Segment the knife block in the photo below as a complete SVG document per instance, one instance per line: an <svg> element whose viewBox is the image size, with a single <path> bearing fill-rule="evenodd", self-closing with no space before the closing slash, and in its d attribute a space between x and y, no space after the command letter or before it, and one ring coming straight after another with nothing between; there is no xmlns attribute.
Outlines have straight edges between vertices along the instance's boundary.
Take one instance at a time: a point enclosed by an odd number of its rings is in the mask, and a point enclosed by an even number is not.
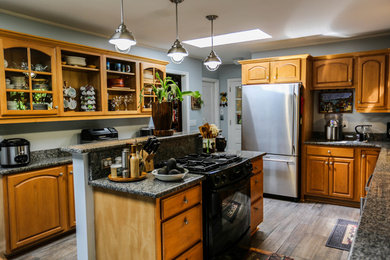
<svg viewBox="0 0 390 260"><path fill-rule="evenodd" d="M154 170L154 154L151 155L146 152L143 149L142 152L142 156L144 163L145 167L145 171L148 172L152 172L150 171Z"/></svg>

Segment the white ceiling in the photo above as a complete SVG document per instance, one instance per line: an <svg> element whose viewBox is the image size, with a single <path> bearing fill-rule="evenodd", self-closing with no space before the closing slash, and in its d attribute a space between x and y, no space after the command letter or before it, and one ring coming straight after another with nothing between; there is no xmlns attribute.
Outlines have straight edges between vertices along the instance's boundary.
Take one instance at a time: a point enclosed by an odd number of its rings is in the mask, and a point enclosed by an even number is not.
<svg viewBox="0 0 390 260"><path fill-rule="evenodd" d="M390 32L390 0L217 0L185 0L179 6L180 40L186 40L210 36L210 23L204 16L214 13L220 17L214 22L214 34L222 34L258 28L271 35L272 39L221 46L216 47L216 51L225 63L232 63L234 57L250 58L250 53L268 50L293 47L341 40L368 35ZM99 34L109 38L120 22L120 0L113 0L0 0L2 9ZM175 39L175 5L168 0L124 0L125 12L125 24L134 34L139 45L152 47L164 50L168 50ZM191 57L204 58L209 54L210 48L201 49L186 45Z"/></svg>

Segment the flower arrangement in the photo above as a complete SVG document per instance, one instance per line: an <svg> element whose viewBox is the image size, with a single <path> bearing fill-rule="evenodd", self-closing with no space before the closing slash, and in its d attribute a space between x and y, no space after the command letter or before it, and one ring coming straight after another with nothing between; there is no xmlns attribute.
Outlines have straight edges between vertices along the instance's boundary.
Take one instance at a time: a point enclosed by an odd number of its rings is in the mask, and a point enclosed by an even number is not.
<svg viewBox="0 0 390 260"><path fill-rule="evenodd" d="M218 127L214 124L209 124L207 123L199 127L200 134L202 135L203 139L203 151L206 153L211 153L215 152L216 146L216 139L215 139L218 135L219 131Z"/></svg>

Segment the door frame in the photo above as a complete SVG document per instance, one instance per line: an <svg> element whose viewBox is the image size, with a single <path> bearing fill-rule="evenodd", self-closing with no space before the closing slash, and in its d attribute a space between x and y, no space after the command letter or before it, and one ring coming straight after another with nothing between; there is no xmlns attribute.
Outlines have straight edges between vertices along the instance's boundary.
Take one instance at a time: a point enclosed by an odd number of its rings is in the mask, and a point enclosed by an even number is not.
<svg viewBox="0 0 390 260"><path fill-rule="evenodd" d="M202 88L203 86L203 82L211 83L214 84L214 92L215 98L214 103L215 123L218 128L220 128L220 120L219 116L220 108L219 103L220 105L219 90L219 80L217 79L202 77Z"/></svg>
<svg viewBox="0 0 390 260"><path fill-rule="evenodd" d="M190 118L190 108L191 100L184 97L182 105L182 131L185 132L189 133L190 131L190 126L189 122ZM189 91L189 72L176 70L170 69L166 69L166 73L178 75L182 76L181 77L182 91Z"/></svg>
<svg viewBox="0 0 390 260"><path fill-rule="evenodd" d="M240 83L238 84L242 85L242 79L240 78L229 78L231 79L227 79L227 93L228 103L229 105L227 106L228 110L227 116L227 120L228 128L227 126L228 134L227 132L228 142L228 150L231 145L230 145L234 138L232 138L232 130L231 132L232 127L231 120L235 120L234 115L232 109L236 108L235 107L235 103L233 102L235 97L232 97L232 93L231 88L234 83ZM241 140L241 135L240 138Z"/></svg>

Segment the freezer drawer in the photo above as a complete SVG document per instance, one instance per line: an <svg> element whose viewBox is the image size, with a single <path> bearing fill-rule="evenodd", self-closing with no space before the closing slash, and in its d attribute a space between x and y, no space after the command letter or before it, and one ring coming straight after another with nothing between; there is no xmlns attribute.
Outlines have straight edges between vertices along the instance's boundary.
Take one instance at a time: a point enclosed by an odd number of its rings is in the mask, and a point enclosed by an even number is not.
<svg viewBox="0 0 390 260"><path fill-rule="evenodd" d="M266 155L263 159L264 185L264 193L275 195L298 198L298 163L299 157L288 156L270 155Z"/></svg>

